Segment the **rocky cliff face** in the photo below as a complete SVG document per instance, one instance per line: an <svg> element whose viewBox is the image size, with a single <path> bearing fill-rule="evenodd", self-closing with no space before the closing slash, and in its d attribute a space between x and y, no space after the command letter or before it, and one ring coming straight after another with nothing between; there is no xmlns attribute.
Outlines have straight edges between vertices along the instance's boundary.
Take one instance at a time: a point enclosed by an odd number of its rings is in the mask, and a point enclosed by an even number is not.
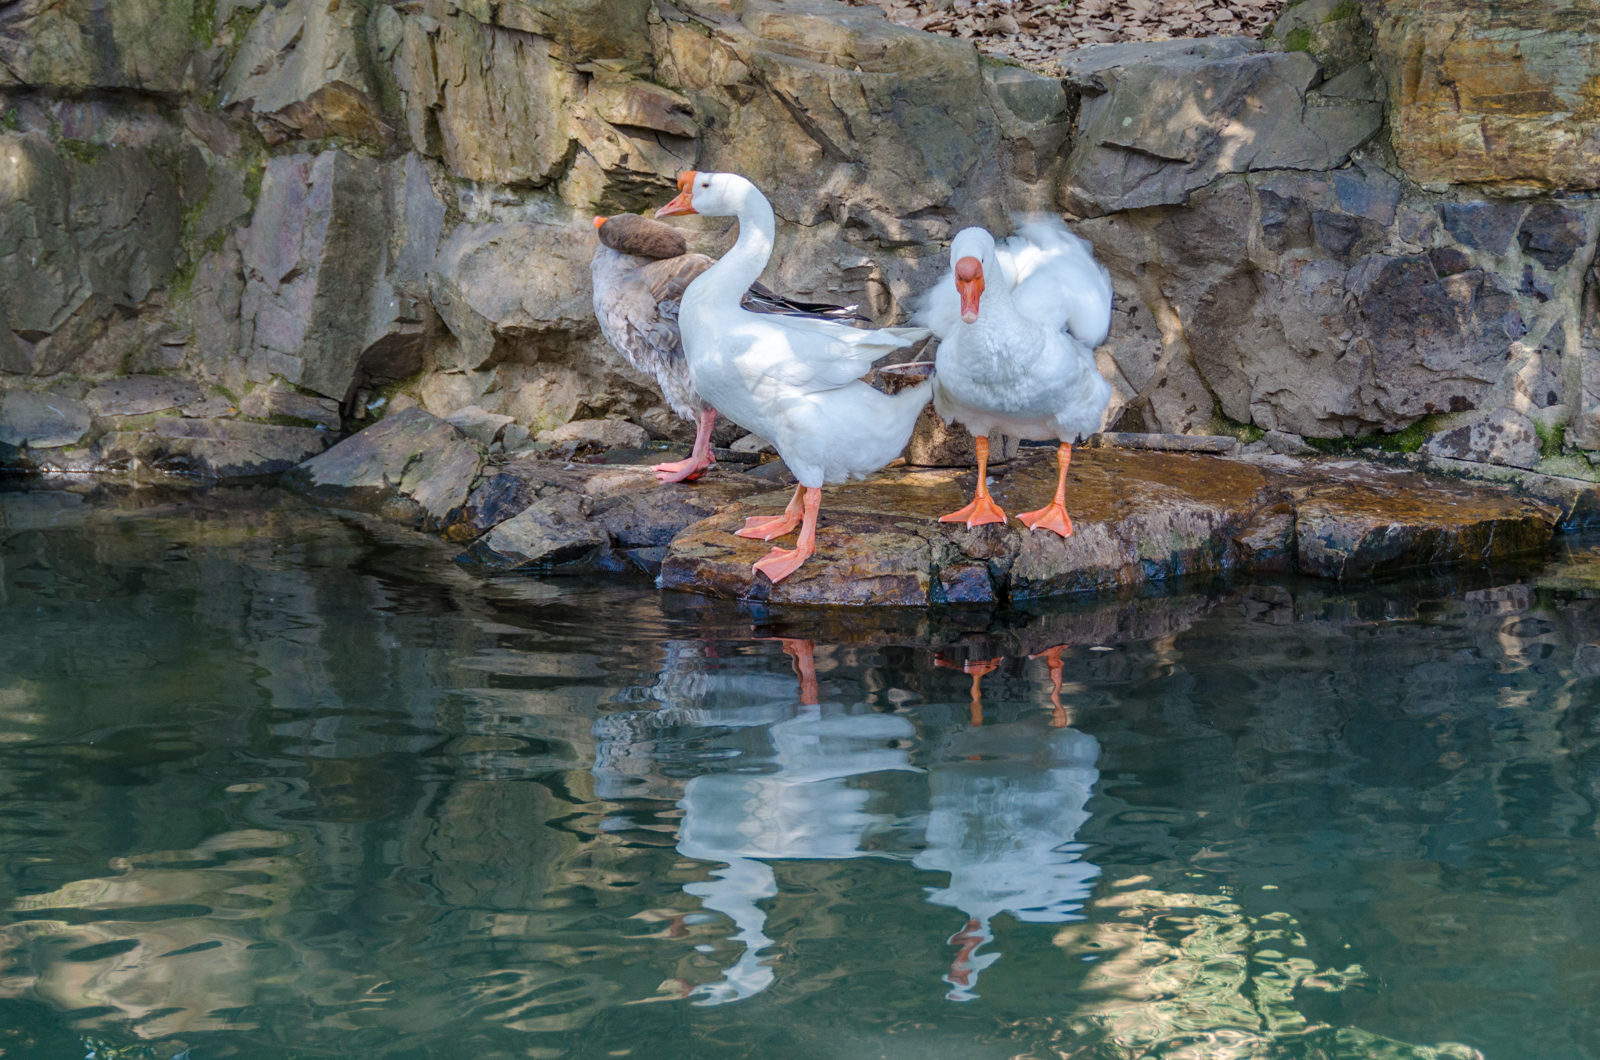
<svg viewBox="0 0 1600 1060"><path fill-rule="evenodd" d="M834 0L220 0L20 1L0 14L0 388L0 460L66 468L133 460L199 467L193 438L227 438L242 417L279 453L319 450L316 416L287 414L290 398L339 406L326 434L415 401L442 416L473 405L539 432L575 419L628 418L659 438L684 431L653 389L606 347L589 313L590 216L658 205L682 168L739 170L769 191L781 221L769 283L797 296L858 303L881 323L896 321L945 264L945 244L965 224L1005 231L1014 210L1064 210L1114 272L1116 325L1099 358L1117 393L1108 426L1204 434L1217 419L1322 439L1411 430L1437 454L1530 467L1568 447L1600 448L1600 302L1592 283L1600 210L1593 202L1597 132L1593 16L1578 0L1305 0L1286 11L1269 40L1210 38L1087 46L1053 57L1049 76ZM192 399L149 412L109 412L87 400L98 384L130 374L198 383ZM723 222L690 221L692 243L713 254L732 239Z"/></svg>

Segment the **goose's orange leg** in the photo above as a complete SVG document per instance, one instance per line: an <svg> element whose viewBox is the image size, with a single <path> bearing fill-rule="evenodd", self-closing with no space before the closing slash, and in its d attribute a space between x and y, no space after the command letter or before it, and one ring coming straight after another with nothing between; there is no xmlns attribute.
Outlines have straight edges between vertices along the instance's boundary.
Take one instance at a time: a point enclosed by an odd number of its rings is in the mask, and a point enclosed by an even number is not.
<svg viewBox="0 0 1600 1060"><path fill-rule="evenodd" d="M1058 450L1059 475L1057 488L1053 502L1044 508L1018 515L1019 520L1031 529L1042 527L1054 531L1064 538L1073 534L1072 522L1064 507L1066 478L1071 459L1072 445L1063 441Z"/></svg>
<svg viewBox="0 0 1600 1060"><path fill-rule="evenodd" d="M983 723L983 706L981 698L981 677L994 671L1003 660L1003 656L991 659L983 660L966 660L961 667L964 672L972 676L972 683L970 691L969 722L974 727L981 727ZM955 668L955 664L940 657L935 660L937 666Z"/></svg>
<svg viewBox="0 0 1600 1060"><path fill-rule="evenodd" d="M711 443L712 431L718 414L715 409L708 408L702 411L698 420L696 437L690 457L682 461L663 463L653 467L660 482L672 482L692 480L701 476L715 461Z"/></svg>
<svg viewBox="0 0 1600 1060"><path fill-rule="evenodd" d="M1053 708L1052 726L1058 728L1066 727L1068 723L1068 714L1060 698L1063 682L1063 665L1060 653L1070 645L1057 645L1041 653L1030 655L1030 659L1042 657L1046 659L1052 681L1051 701Z"/></svg>
<svg viewBox="0 0 1600 1060"><path fill-rule="evenodd" d="M951 984L966 988L972 987L972 970L970 962L973 953L987 940L983 934L981 922L976 919L969 919L966 925L947 940L949 944L958 946L958 950L952 963L949 978Z"/></svg>
<svg viewBox="0 0 1600 1060"><path fill-rule="evenodd" d="M768 556L753 565L753 571L763 573L775 584L796 571L815 551L816 524L820 505L820 488L803 488L803 515L801 527L794 550L774 548Z"/></svg>
<svg viewBox="0 0 1600 1060"><path fill-rule="evenodd" d="M995 503L988 492L987 479L987 466L989 451L989 443L986 435L975 438L975 445L978 461L977 483L974 500L966 506L941 518L940 522L964 522L969 528L990 523L1005 523L1007 516Z"/></svg>
<svg viewBox="0 0 1600 1060"><path fill-rule="evenodd" d="M800 525L803 515L802 496L805 488L797 485L793 496L783 514L775 516L756 516L747 518L744 527L734 532L736 537L768 541L792 532Z"/></svg>
<svg viewBox="0 0 1600 1060"><path fill-rule="evenodd" d="M801 704L806 705L817 705L819 701L819 687L814 665L814 641L790 638L780 638L783 651L793 659L793 665L800 682Z"/></svg>

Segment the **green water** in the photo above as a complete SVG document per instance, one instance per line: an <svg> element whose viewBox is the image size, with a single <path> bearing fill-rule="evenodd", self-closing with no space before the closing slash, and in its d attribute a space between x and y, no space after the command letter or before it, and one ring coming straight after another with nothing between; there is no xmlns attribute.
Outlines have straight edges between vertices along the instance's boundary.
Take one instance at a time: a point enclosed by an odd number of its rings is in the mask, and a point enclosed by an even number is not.
<svg viewBox="0 0 1600 1060"><path fill-rule="evenodd" d="M825 616L744 610L658 594L646 581L480 581L454 567L448 547L378 524L313 511L268 492L180 493L0 493L0 1056L11 1057L429 1057L842 1058L1589 1057L1600 1054L1600 955L1590 930L1599 896L1600 552L1577 540L1543 567L1341 588L1311 583L1198 586L1024 614ZM1058 708L1044 650L1064 643ZM989 659L977 702L963 667Z"/></svg>

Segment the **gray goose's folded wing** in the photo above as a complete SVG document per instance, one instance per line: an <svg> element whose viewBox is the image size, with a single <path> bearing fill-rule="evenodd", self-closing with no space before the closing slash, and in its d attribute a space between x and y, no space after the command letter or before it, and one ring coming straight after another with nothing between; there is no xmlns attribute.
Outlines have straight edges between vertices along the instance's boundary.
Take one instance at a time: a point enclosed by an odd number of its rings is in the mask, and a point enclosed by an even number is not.
<svg viewBox="0 0 1600 1060"><path fill-rule="evenodd" d="M692 420L703 406L692 384L682 347L677 318L682 294L690 282L714 262L708 256L691 254L641 263L641 259L601 248L595 258L595 311L605 337L639 370L655 377L667 401L679 415Z"/></svg>

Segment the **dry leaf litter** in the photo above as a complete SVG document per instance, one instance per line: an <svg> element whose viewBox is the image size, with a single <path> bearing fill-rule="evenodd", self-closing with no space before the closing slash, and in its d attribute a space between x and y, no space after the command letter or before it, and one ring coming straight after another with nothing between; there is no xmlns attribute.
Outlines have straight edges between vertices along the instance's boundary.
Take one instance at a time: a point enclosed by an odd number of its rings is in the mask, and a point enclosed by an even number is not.
<svg viewBox="0 0 1600 1060"><path fill-rule="evenodd" d="M868 0L849 0L858 6L879 6L893 22L942 35L972 41L981 51L1008 58L1046 73L1058 74L1057 64L1063 51L1087 44L1150 41L1177 38L1217 36L1261 37L1285 6L1286 0L1031 0L887 0L870 4Z"/></svg>

